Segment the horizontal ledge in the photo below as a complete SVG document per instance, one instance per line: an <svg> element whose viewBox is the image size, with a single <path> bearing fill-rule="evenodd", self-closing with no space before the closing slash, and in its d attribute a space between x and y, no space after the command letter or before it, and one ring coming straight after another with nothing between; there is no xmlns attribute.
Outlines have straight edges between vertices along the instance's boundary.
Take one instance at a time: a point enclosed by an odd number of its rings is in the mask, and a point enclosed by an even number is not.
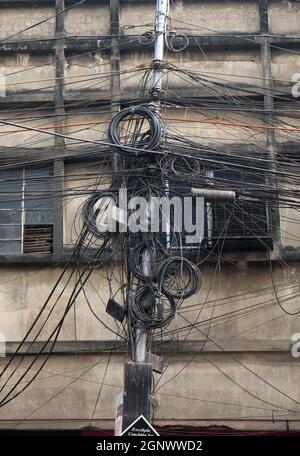
<svg viewBox="0 0 300 456"><path fill-rule="evenodd" d="M91 145L68 146L63 149L57 148L53 146L31 148L27 147L0 147L0 164L3 169L13 168L20 165L35 163L37 159L44 162L48 162L53 160L62 158L67 161L80 160L100 160L112 155L112 151L107 147L100 144L99 145L93 144L91 151ZM259 147L255 144L249 143L240 143L236 143L218 146L214 144L203 144L199 143L198 146L202 154L207 150L211 154L215 151L231 154L233 159L236 155L242 155L246 158L248 154L262 153L265 149L264 146ZM296 142L277 142L274 147L279 159L282 160L281 156L288 156L295 160L300 156L300 144ZM8 164L7 160L14 160Z"/></svg>
<svg viewBox="0 0 300 456"><path fill-rule="evenodd" d="M53 0L0 0L0 7L8 7L12 8L19 7L36 7L53 6L54 9L57 1ZM84 5L88 5L93 4L97 5L101 4L109 6L109 0L85 0ZM77 4L79 0L65 0L65 6L69 6ZM121 0L121 2L125 3L127 2L131 4L132 0ZM149 0L140 0L138 1L145 2Z"/></svg>
<svg viewBox="0 0 300 456"><path fill-rule="evenodd" d="M53 350L54 354L94 353L98 353L110 351L113 349L119 352L126 352L126 344L121 341L112 340L104 341L88 340L80 341L57 341ZM18 354L20 355L26 354L29 356L38 354L46 342L43 341L39 342L34 342L30 348L31 343L29 342L24 343ZM20 343L17 341L15 342L11 341L6 343L5 347L6 349L6 356L10 356L15 353ZM51 343L48 343L43 351L45 355L51 348Z"/></svg>
<svg viewBox="0 0 300 456"><path fill-rule="evenodd" d="M219 353L224 351L229 352L242 352L249 353L256 352L279 353L290 353L291 349L291 341L287 340L260 340L247 341L243 340L224 341L220 343L222 350L211 342L207 342L200 340L193 341L165 341L157 343L153 342L154 352L163 354L172 353L180 354L187 353L197 353L214 352ZM105 352L128 353L127 343L122 341L110 340L78 340L76 341L58 341L53 350L53 354L91 354ZM19 355L27 354L28 356L38 354L41 350L45 342L34 342L29 349L30 342L26 342L20 350ZM6 352L7 356L11 356L17 349L20 343L11 341L6 343ZM45 355L51 346L49 343L44 350Z"/></svg>
<svg viewBox="0 0 300 456"><path fill-rule="evenodd" d="M205 88L199 81L199 88L190 88L188 82L186 87L169 84L168 89L163 98L166 101L173 101L176 96L175 104L184 106L187 103L192 104L194 103L199 104L202 100L211 99L218 99L222 96L227 97L234 96L259 99L263 100L266 91L263 87L248 85L243 83L226 81L226 79L216 79L215 83L218 83L218 91L215 87L213 77L210 81L208 74ZM54 104L54 91L44 90L23 90L19 92L7 91L6 96L0 96L0 107L13 106L17 103L20 108L24 104L27 106L37 107L45 103ZM111 102L111 91L106 90L92 90L81 88L77 90L65 90L64 95L64 100L66 109L72 109L72 105L76 107L81 103L88 102L90 107L92 104L104 106L110 106ZM270 95L275 99L285 97L286 101L293 100L290 85L280 85L275 83L270 91ZM121 94L120 103L125 104L139 101L136 97L136 90L130 87L123 90ZM224 108L228 109L232 106L236 111L236 105L231 105L227 104ZM79 77L78 83L82 84L84 77ZM278 103L278 114L279 116L281 107ZM85 83L89 84L89 79L87 75ZM68 80L66 77L66 88L68 84ZM207 87L208 84L212 84L212 87ZM206 76L205 71L201 76ZM24 85L27 85L25 80Z"/></svg>
<svg viewBox="0 0 300 456"><path fill-rule="evenodd" d="M52 254L46 255L45 254L37 255L28 254L22 255L0 255L0 266L24 266L29 265L33 267L37 266L41 267L62 266L66 265L68 262L71 267L75 263L75 259L71 258L71 253L68 253L58 256ZM253 251L243 251L237 252L231 251L225 252L220 260L216 257L205 260L205 265L215 265L219 260L223 267L231 267L241 261L254 267L257 266L269 268L269 264L270 260L264 252L252 250ZM277 264L279 260L300 262L300 249L296 249L292 251L285 250L278 256L276 253L271 260L274 264ZM110 250L101 254L101 259L95 263L95 267L111 262L117 263L121 261L117 253L114 256ZM187 258L194 260L198 255L198 249L184 250L183 255ZM80 256L80 261L82 265L90 265L92 258L90 255Z"/></svg>
<svg viewBox="0 0 300 456"><path fill-rule="evenodd" d="M27 39L12 41L2 41L6 39L4 37L0 43L0 54L27 53L33 53L55 52L56 39L55 36L46 39L42 37L34 39ZM87 51L104 51L105 49L109 50L111 46L111 38L106 35L104 36L87 37L81 37L71 38L65 37L64 42L66 51L80 50Z"/></svg>
<svg viewBox="0 0 300 456"><path fill-rule="evenodd" d="M99 145L93 144L91 149L91 145L82 145L74 147L70 146L63 149L59 147L51 146L40 148L12 147L0 147L0 165L2 169L7 169L22 165L22 166L36 163L37 161L46 163L56 159L64 159L66 162L71 161L82 161L86 160L90 161L94 160L98 162L102 159L106 159L112 153L100 144ZM8 163L7 160L14 160L14 163Z"/></svg>
<svg viewBox="0 0 300 456"><path fill-rule="evenodd" d="M0 0L0 7L11 7L26 6L30 7L35 6L51 6L55 7L55 0ZM94 4L99 6L100 5L105 5L109 6L109 0L85 0L84 5ZM152 0L120 0L120 4L133 3L150 3ZM78 0L65 0L65 4L68 6L78 3ZM248 0L239 0L242 1L250 1Z"/></svg>
<svg viewBox="0 0 300 456"><path fill-rule="evenodd" d="M281 250L280 258L286 261L300 261L300 247L291 249L292 248L283 247Z"/></svg>
<svg viewBox="0 0 300 456"><path fill-rule="evenodd" d="M13 6L11 7L18 6L36 6L51 5L55 6L55 0L0 0L0 6ZM153 0L120 0L120 4L135 3L143 3L147 4L148 3L153 4ZM98 4L96 5L103 4L109 4L109 0L86 0L83 4ZM78 0L65 0L65 5L70 5L78 3ZM240 3L246 2L247 4L250 0L239 0ZM219 2L219 0L210 0L210 2ZM298 1L296 0L290 0L293 1Z"/></svg>
<svg viewBox="0 0 300 456"><path fill-rule="evenodd" d="M37 266L60 266L68 264L72 267L76 263L76 259L71 253L70 248L63 253L59 255L51 254L31 254L9 255L0 255L0 266L28 265ZM119 260L113 257L112 250L108 248L104 250L99 260L94 262L93 265L95 267L99 266L109 261L111 262ZM80 255L80 261L82 265L91 265L95 251L84 255Z"/></svg>
<svg viewBox="0 0 300 456"><path fill-rule="evenodd" d="M55 0L0 0L0 7L10 7L12 8L20 6L26 6L30 7L35 6L51 6L55 7ZM127 4L142 3L149 4L153 5L153 0L120 0L120 4ZM109 0L85 0L84 5L94 4L99 6L100 5L107 5L109 8ZM65 0L65 4L68 6L78 3L78 0ZM239 0L240 3L249 2L249 0ZM210 0L210 2L217 2L220 0Z"/></svg>
<svg viewBox="0 0 300 456"><path fill-rule="evenodd" d="M227 32L229 33L205 35L188 35L190 49L197 49L201 54L201 47L217 49L235 48L255 48L259 47L261 43L266 41L270 44L280 46L295 46L300 45L300 35L287 36L287 35L277 36L266 36L258 34L242 34ZM42 37L34 39L27 39L11 41L6 41L3 37L0 43L0 54L27 53L33 53L54 52L56 40L54 36L46 39ZM64 42L65 52L80 51L92 52L101 51L110 51L111 45L111 37L108 35L97 35L91 36L64 37ZM146 49L152 50L153 43L144 47L139 41L139 35L119 35L118 39L120 50L126 51Z"/></svg>

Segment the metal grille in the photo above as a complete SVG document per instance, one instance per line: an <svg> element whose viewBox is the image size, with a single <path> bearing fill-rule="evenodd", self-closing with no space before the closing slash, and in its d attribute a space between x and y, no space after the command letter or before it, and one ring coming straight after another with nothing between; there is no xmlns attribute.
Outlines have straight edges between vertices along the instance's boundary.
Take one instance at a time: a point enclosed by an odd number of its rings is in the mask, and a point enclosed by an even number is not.
<svg viewBox="0 0 300 456"><path fill-rule="evenodd" d="M266 202L253 200L249 199L250 200L240 200L236 203L224 204L214 203L212 208L213 218L213 237L230 238L228 239L239 238L270 238L270 227L268 213L268 208Z"/></svg>
<svg viewBox="0 0 300 456"><path fill-rule="evenodd" d="M269 208L267 202L254 197L250 195L246 196L241 196L236 202L230 203L214 203L211 205L212 215L212 238L229 239L271 239L271 225L269 219ZM259 173L248 170L231 170L215 170L214 174L217 184L233 190L243 191L245 189L251 190L265 185L265 176L264 172Z"/></svg>

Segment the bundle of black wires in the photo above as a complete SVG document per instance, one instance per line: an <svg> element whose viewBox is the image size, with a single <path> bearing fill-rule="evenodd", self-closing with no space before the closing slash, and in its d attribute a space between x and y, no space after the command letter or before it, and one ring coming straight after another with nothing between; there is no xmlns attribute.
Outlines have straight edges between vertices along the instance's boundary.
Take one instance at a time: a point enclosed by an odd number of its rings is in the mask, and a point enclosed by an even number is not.
<svg viewBox="0 0 300 456"><path fill-rule="evenodd" d="M91 234L97 238L108 238L111 234L109 230L107 225L105 224L105 220L101 220L101 217L105 216L108 209L110 205L117 205L117 194L111 191L98 191L87 199L83 206L82 210L83 224L85 229Z"/></svg>
<svg viewBox="0 0 300 456"><path fill-rule="evenodd" d="M129 300L128 310L131 322L136 327L144 331L152 330L165 327L172 321L175 316L177 307L176 302L171 296L167 296L160 291L157 287L152 284L146 284L139 286Z"/></svg>
<svg viewBox="0 0 300 456"><path fill-rule="evenodd" d="M109 124L108 135L110 141L118 153L125 156L138 156L155 149L159 147L163 138L163 128L161 120L154 110L152 110L144 106L135 106L123 110L115 116Z"/></svg>
<svg viewBox="0 0 300 456"><path fill-rule="evenodd" d="M158 275L157 279L162 291L167 295L175 299L186 299L199 291L202 284L201 274L199 268L194 263L183 257L170 257L161 263L158 271Z"/></svg>

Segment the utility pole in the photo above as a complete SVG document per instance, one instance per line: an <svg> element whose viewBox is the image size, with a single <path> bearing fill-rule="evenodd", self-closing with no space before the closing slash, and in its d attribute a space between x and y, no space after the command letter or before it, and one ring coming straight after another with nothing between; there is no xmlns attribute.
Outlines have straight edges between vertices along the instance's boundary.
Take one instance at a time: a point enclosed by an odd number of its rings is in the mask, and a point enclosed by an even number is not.
<svg viewBox="0 0 300 456"><path fill-rule="evenodd" d="M153 75L153 96L156 98L158 106L159 104L158 98L161 91L162 85L162 66L164 55L165 43L166 25L166 21L169 8L169 0L157 0L156 16L155 27L155 35L156 33L155 43L153 63L154 70Z"/></svg>
<svg viewBox="0 0 300 456"><path fill-rule="evenodd" d="M134 332L134 339L133 362L129 362L125 363L125 368L123 414L123 431L126 429L142 415L150 422L150 418L152 389L152 376L153 370L157 372L163 372L159 358L147 352L147 348L148 334L147 327L136 325ZM167 19L169 7L169 0L157 0L155 28L154 53L152 65L153 69L153 85L151 93L152 97L151 103L148 105L161 122L161 115L160 96L162 92L162 84L164 56L164 51L166 40ZM156 254L151 251L150 244L154 245L154 236L149 231L143 234L143 240L146 246L143 251L141 257L143 280L139 279L138 287L142 286L147 281L151 283L154 266L153 260ZM204 198L208 201L224 201L222 202L234 201L235 197L235 192L231 191L195 188L191 188L192 195ZM168 214L165 221L166 227L166 251L170 250L170 220ZM145 208L145 220L149 214L151 218L152 206L148 198L147 208ZM164 188L165 197L169 197L169 182L166 177ZM168 261L176 261L176 257L171 256ZM191 268L195 271L197 266L192 264ZM197 273L194 272L195 276L195 281L197 281ZM197 292L197 285L194 292Z"/></svg>
<svg viewBox="0 0 300 456"><path fill-rule="evenodd" d="M123 417L123 431L142 414L149 421L150 419L152 384L152 364L147 363L147 332L137 328L135 334L134 362L126 362L125 367L124 394ZM169 6L169 0L157 0L156 10L155 31L155 38L153 62L153 84L152 93L153 105L157 115L160 115L160 103L159 98L162 87L162 67L164 55L166 26L167 17ZM151 273L151 264L152 256L149 250L145 249L142 260L144 277L149 277ZM152 234L144 233L144 240L150 240ZM149 205L147 211L151 210Z"/></svg>

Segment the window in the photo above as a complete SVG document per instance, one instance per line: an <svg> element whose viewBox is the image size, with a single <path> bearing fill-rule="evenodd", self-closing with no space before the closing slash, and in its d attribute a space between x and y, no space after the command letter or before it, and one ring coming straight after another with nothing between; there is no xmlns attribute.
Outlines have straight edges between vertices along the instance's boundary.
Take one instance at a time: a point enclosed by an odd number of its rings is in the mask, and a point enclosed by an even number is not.
<svg viewBox="0 0 300 456"><path fill-rule="evenodd" d="M198 214L203 214L203 220L197 216L196 205L196 201L193 197L192 222L194 226L197 222L197 232L203 232L204 237L201 242L201 246L204 252L211 248L216 247L226 251L241 250L265 250L273 247L272 238L272 227L269 204L264 200L255 197L255 193L250 190L257 190L260 186L264 187L265 181L265 172L242 171L229 169L231 170L222 170L208 171L208 175L213 178L212 182L216 185L217 188L239 191L239 197L235 202L225 203L214 203L204 200L203 212L198 210ZM191 189L183 184L176 182L171 191L171 196L176 195L182 197L191 194ZM181 244L185 250L199 249L199 240L191 243L186 242L188 233L183 229ZM171 246L176 244L176 239L173 243L173 237L171 234ZM247 191L247 196L242 194L245 188ZM171 216L171 227L172 225L172 214ZM198 226L200 222L204 225Z"/></svg>
<svg viewBox="0 0 300 456"><path fill-rule="evenodd" d="M11 169L0 170L0 255L43 254L47 254L52 253L53 247L53 182L52 167L39 167Z"/></svg>
<svg viewBox="0 0 300 456"><path fill-rule="evenodd" d="M215 203L211 205L211 231L212 241L219 239L226 239L225 248L244 249L257 249L262 250L272 247L272 238L269 208L267 202L259 198L240 195L237 201L233 203ZM241 190L245 188L249 190L257 188L265 183L265 178L264 173L254 173L236 170L219 170L214 172L214 177L221 182L225 182L229 189Z"/></svg>

